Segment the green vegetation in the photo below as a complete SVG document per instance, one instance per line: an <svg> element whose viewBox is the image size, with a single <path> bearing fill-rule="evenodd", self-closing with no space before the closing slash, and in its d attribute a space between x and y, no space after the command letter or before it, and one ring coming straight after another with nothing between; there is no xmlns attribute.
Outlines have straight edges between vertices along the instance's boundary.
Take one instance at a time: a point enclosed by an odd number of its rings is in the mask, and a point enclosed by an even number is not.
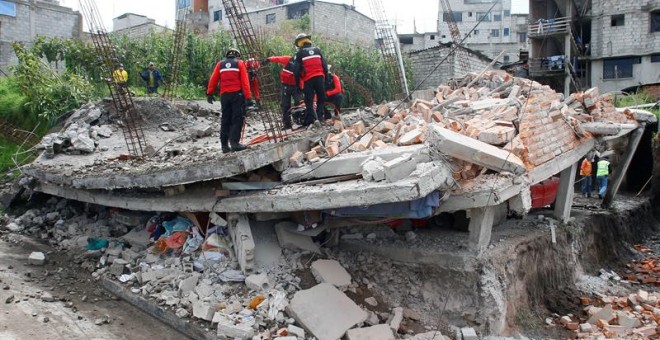
<svg viewBox="0 0 660 340"><path fill-rule="evenodd" d="M615 105L618 107L623 107L654 103L657 101L650 95L644 91L638 91L637 93L626 95L617 95ZM654 113L660 120L660 109L644 109Z"/></svg>

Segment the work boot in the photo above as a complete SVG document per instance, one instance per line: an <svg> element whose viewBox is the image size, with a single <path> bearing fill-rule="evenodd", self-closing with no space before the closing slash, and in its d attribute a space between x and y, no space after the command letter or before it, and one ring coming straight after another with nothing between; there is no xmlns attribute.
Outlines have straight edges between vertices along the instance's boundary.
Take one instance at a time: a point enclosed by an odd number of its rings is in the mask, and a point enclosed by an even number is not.
<svg viewBox="0 0 660 340"><path fill-rule="evenodd" d="M236 152L241 151L247 149L247 146L244 145L239 143L235 143L237 144L232 144L231 149L232 152Z"/></svg>
<svg viewBox="0 0 660 340"><path fill-rule="evenodd" d="M224 153L228 153L232 152L232 151L228 145L227 144L223 144L222 147L222 152Z"/></svg>

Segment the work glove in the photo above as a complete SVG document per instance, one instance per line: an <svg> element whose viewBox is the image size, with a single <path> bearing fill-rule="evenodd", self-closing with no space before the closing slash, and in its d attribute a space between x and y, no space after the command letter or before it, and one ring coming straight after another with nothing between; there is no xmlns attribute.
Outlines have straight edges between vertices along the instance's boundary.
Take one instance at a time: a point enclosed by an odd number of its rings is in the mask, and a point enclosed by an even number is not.
<svg viewBox="0 0 660 340"><path fill-rule="evenodd" d="M252 99L248 99L246 103L247 103L247 107L250 108L250 107L254 107L256 106L256 102Z"/></svg>
<svg viewBox="0 0 660 340"><path fill-rule="evenodd" d="M260 63L261 65L265 65L269 63L270 62L268 58L265 58L261 60Z"/></svg>
<svg viewBox="0 0 660 340"><path fill-rule="evenodd" d="M212 94L208 94L210 95L207 95L207 101L209 104L213 104L214 100L214 96Z"/></svg>

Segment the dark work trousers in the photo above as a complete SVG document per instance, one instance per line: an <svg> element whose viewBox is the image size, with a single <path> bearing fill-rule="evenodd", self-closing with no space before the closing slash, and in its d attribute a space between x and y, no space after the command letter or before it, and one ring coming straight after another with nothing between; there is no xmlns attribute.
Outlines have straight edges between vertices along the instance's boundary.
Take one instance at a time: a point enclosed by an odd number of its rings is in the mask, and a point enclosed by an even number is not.
<svg viewBox="0 0 660 340"><path fill-rule="evenodd" d="M238 144L240 141L244 119L244 114L245 100L241 91L221 94L221 110L222 114L221 119L220 137L222 146L228 146L228 142L233 146Z"/></svg>
<svg viewBox="0 0 660 340"><path fill-rule="evenodd" d="M294 86L286 85L282 84L281 95L281 107L283 118L283 123L285 128L291 128L292 126L291 118L289 110L290 110L292 105L291 100L293 99L295 105L301 100L301 94L300 90L298 86Z"/></svg>
<svg viewBox="0 0 660 340"><path fill-rule="evenodd" d="M325 93L324 76L317 76L305 81L304 86L305 103L306 107L305 125L311 125L315 120L319 120L323 119L323 104L325 101ZM317 105L316 112L314 112L313 102L315 93L317 99L316 103Z"/></svg>
<svg viewBox="0 0 660 340"><path fill-rule="evenodd" d="M327 103L331 103L334 107L332 108L336 111L333 112L338 115L341 111L340 109L343 98L343 95L340 93L337 94L332 96L327 97L325 102ZM324 107L325 111L325 118L327 119L332 118L332 113L330 113L328 109Z"/></svg>

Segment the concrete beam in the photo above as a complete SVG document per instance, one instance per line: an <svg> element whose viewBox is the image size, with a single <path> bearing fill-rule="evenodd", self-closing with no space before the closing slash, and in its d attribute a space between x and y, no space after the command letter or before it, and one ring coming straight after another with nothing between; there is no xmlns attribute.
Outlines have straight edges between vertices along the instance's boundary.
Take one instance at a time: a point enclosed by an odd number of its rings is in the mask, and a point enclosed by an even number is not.
<svg viewBox="0 0 660 340"><path fill-rule="evenodd" d="M453 157L497 171L506 171L518 174L524 173L526 169L522 161L516 156L507 151L480 141L438 126L432 126L429 135L429 143L442 153Z"/></svg>
<svg viewBox="0 0 660 340"><path fill-rule="evenodd" d="M250 226L249 220L246 214L228 214L227 219L229 223L229 232L237 259L240 267L244 274L249 274L255 269L255 260L254 256L255 250L255 245Z"/></svg>
<svg viewBox="0 0 660 340"><path fill-rule="evenodd" d="M138 211L211 211L216 201L216 199L213 188L205 188L187 189L187 191L179 195L168 197L159 194L141 193L132 195L128 194L114 193L110 191L77 189L53 184L40 182L34 189L36 191L72 200L106 206Z"/></svg>
<svg viewBox="0 0 660 340"><path fill-rule="evenodd" d="M602 208L608 208L610 207L623 179L644 133L646 123L641 123L639 127L633 131L629 138L629 140L624 157L613 172L611 179L607 186L606 193L602 203Z"/></svg>
<svg viewBox="0 0 660 340"><path fill-rule="evenodd" d="M468 209L470 219L469 226L469 244L471 249L480 253L487 248L490 242L495 212L495 206L488 206L488 207Z"/></svg>
<svg viewBox="0 0 660 340"><path fill-rule="evenodd" d="M638 122L653 123L657 121L656 117L652 112L645 110L634 108L616 108L617 112L625 112L626 110L630 111L633 115L633 116ZM652 105L648 107L651 107L658 104L650 104L648 105Z"/></svg>
<svg viewBox="0 0 660 340"><path fill-rule="evenodd" d="M595 141L592 137L584 141L575 148L556 157L552 160L530 170L528 175L530 180L530 184L535 184L549 178L554 175L559 173L563 170L576 163L590 151L594 148Z"/></svg>
<svg viewBox="0 0 660 340"><path fill-rule="evenodd" d="M418 163L428 162L431 160L429 154L429 147L426 145L414 145L408 146L395 147L352 153L341 154L325 162L323 161L315 164L307 165L297 168L290 168L286 170L280 175L283 182L296 181L317 178L333 177L342 175L359 174L362 172L362 163L368 159L379 157L386 161L395 159L405 154L412 154L414 160Z"/></svg>
<svg viewBox="0 0 660 340"><path fill-rule="evenodd" d="M561 171L559 186L555 202L554 215L555 218L560 221L566 223L570 217L570 216L574 193L574 181L577 167L577 163L574 163L573 165Z"/></svg>
<svg viewBox="0 0 660 340"><path fill-rule="evenodd" d="M123 170L117 169L113 172L105 174L89 173L82 175L67 175L64 167L55 170L51 167L46 165L42 166L37 162L30 165L25 169L25 173L36 178L41 181L64 185L76 188L91 189L144 188L157 188L167 186L186 184L230 177L261 168L267 165L286 159L296 150L303 150L308 144L307 138L305 138L274 144L268 144L256 147L243 152L220 156L217 160L210 162L191 162L183 165L175 164L165 169L156 169L149 167L142 167L138 169Z"/></svg>
<svg viewBox="0 0 660 340"><path fill-rule="evenodd" d="M586 131L596 135L604 135L606 136L617 135L623 131L624 133L626 130L630 131L636 128L638 124L620 124L616 123L596 122L589 122L580 124L580 127Z"/></svg>
<svg viewBox="0 0 660 340"><path fill-rule="evenodd" d="M452 192L446 200L441 202L440 208L436 209L436 213L447 212L451 212L468 209L498 205L506 201L519 194L524 187L523 183L514 183L513 179L508 177L493 175L489 175L488 181L483 179L487 178L483 176L477 179L463 182L460 189L455 192Z"/></svg>
<svg viewBox="0 0 660 340"><path fill-rule="evenodd" d="M374 205L383 203L404 202L421 198L436 190L444 191L450 189L453 183L452 173L449 165L442 162L420 163L416 170L407 178L394 183L367 182L360 180L355 180L329 184L321 186L307 186L303 184L291 184L278 189L247 195L222 199L214 209L218 212L244 212L248 213L265 212L282 212L329 209L337 208Z"/></svg>

